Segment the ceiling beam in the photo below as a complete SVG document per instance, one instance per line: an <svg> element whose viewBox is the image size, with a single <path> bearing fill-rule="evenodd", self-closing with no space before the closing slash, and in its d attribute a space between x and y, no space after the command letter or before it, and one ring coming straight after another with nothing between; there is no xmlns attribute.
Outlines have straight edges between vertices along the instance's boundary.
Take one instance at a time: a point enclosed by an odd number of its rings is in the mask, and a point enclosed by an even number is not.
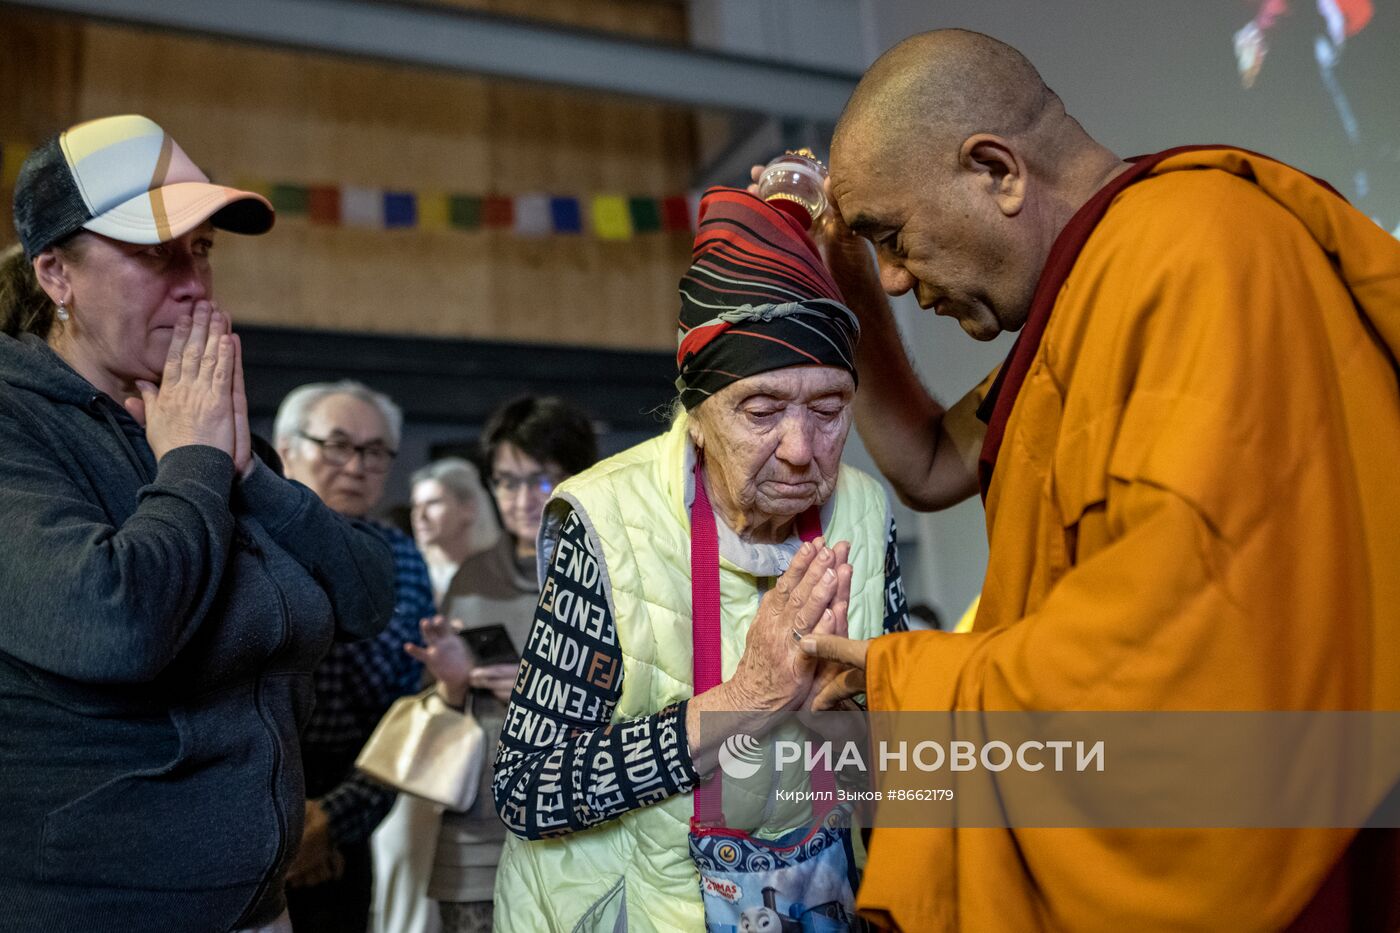
<svg viewBox="0 0 1400 933"><path fill-rule="evenodd" d="M831 70L802 67L429 4L370 0L0 0L0 7L7 5L86 17L109 22L166 29L228 39L621 94L691 106L824 122L834 122L860 76Z"/></svg>

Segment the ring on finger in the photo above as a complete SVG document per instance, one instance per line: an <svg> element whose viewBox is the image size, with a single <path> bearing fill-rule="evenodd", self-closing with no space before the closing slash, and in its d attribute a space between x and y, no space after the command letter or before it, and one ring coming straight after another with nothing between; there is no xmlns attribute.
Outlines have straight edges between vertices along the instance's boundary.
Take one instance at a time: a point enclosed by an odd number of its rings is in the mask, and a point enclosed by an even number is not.
<svg viewBox="0 0 1400 933"><path fill-rule="evenodd" d="M806 634L795 627L792 630L793 641L800 642L804 636Z"/></svg>

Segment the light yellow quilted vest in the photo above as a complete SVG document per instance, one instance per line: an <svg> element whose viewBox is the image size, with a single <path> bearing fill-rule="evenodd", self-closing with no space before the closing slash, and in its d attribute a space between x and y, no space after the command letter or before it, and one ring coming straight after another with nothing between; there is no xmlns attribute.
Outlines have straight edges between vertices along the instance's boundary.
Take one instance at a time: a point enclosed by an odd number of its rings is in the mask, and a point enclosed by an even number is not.
<svg viewBox="0 0 1400 933"><path fill-rule="evenodd" d="M611 721L640 719L693 695L689 515L685 500L687 452L686 418L682 414L667 433L606 460L561 485L547 509L541 554L552 553L561 517L572 506L602 546L604 590L609 599L624 660L622 692ZM509 933L624 933L696 933L705 927L697 872L688 853L688 833L694 795L685 793L603 824L556 839L527 841L509 835L498 869L495 902L495 929ZM881 634L884 612L884 563L889 516L887 496L876 479L843 465L824 530L829 541L849 540L854 570L849 620L851 638L868 638ZM721 559L722 655L724 678L733 676L765 582ZM758 833L772 836L810 818L809 804L801 802L768 814ZM726 790L725 811L730 825L743 825L733 814L745 806Z"/></svg>

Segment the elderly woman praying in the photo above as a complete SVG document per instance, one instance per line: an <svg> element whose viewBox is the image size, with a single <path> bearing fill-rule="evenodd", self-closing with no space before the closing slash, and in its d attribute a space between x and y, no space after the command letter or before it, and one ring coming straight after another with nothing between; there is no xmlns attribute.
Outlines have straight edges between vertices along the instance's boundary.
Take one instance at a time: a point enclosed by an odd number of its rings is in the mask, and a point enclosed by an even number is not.
<svg viewBox="0 0 1400 933"><path fill-rule="evenodd" d="M493 788L498 811L511 833L498 872L494 915L498 930L698 930L712 911L700 881L723 891L692 858L691 816L701 814L694 792L722 759L717 732L698 728L702 713L738 712L751 733L763 734L784 711L806 710L828 674L800 650L800 637L815 630L866 638L906 626L888 495L874 479L841 463L856 388L854 350L859 328L804 230L770 205L741 190L713 188L704 198L692 264L680 282L679 411L669 431L561 483L546 509L539 550L542 591L501 736ZM782 840L791 829L806 835L815 814L810 803L776 803L770 795L744 824L759 839ZM809 903L735 904L747 916L812 906L812 883L802 883ZM795 850L758 843L754 863L762 866ZM827 886L845 892L847 913L851 891L844 876ZM844 910L834 893L824 917ZM720 845L720 856L749 850Z"/></svg>

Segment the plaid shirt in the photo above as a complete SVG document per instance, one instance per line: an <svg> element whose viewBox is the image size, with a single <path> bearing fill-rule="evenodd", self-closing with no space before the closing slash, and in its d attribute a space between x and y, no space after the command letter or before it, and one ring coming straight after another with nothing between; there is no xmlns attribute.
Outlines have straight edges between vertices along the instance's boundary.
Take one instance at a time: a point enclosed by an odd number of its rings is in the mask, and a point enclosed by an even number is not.
<svg viewBox="0 0 1400 933"><path fill-rule="evenodd" d="M396 529L375 523L394 553L396 603L393 615L381 635L355 643L335 643L313 673L316 704L301 740L309 793L314 794L330 780L339 782L318 797L328 817L331 838L338 845L366 840L391 807L396 793L353 770L353 760L393 700L419 690L422 675L421 666L402 649L405 642L421 643L419 620L436 612L427 567L411 538Z"/></svg>

